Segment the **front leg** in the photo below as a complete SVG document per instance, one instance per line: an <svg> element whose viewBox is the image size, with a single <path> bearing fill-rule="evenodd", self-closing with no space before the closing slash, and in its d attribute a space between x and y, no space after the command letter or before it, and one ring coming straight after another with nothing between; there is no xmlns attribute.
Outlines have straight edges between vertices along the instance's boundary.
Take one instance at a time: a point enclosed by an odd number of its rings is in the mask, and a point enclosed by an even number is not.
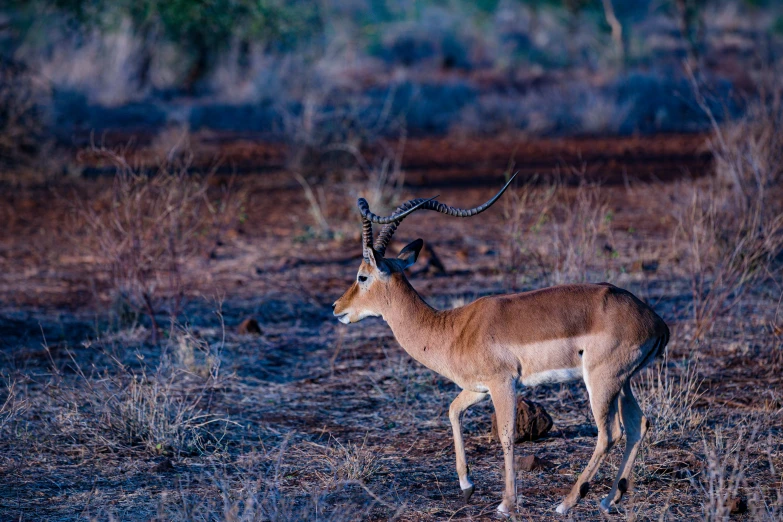
<svg viewBox="0 0 783 522"><path fill-rule="evenodd" d="M516 410L515 387L514 382L503 382L490 388L490 393L495 409L497 421L499 438L504 452L505 468L505 488L502 501L497 510L505 516L514 512L516 503L516 477L514 461L514 441L516 421Z"/></svg>
<svg viewBox="0 0 783 522"><path fill-rule="evenodd" d="M462 420L466 410L486 397L486 393L475 392L467 390L463 390L451 404L449 410L449 417L452 427L455 447L456 461L456 465L463 496L466 502L469 500L473 493L474 489L473 483L468 473L462 431Z"/></svg>

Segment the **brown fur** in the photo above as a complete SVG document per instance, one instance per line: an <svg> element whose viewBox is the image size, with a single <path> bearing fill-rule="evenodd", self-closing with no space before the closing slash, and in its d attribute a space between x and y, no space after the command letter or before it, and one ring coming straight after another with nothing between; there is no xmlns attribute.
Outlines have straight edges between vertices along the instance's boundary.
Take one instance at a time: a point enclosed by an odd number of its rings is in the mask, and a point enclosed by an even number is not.
<svg viewBox="0 0 783 522"><path fill-rule="evenodd" d="M398 342L414 359L458 384L464 390L450 407L450 419L453 425L458 472L462 488L468 498L473 487L467 472L460 422L465 410L490 394L496 409L501 442L505 453L506 487L499 511L509 513L516 503L513 454L513 431L515 410L515 383L582 374L588 388L592 408L599 430L598 443L592 459L558 510L564 514L582 497L605 455L625 429L627 442L624 458L609 495L601 505L606 510L628 489L633 461L649 424L632 395L629 378L663 351L669 336L668 327L653 310L630 293L609 284L566 285L517 294L485 297L457 309L440 311L428 306L410 284L402 271L414 262L421 246L420 240L406 247L397 259L384 259L376 255L361 264L357 277L367 277L366 281L354 283L334 305L334 314L353 323L369 315L381 315L390 326Z"/></svg>

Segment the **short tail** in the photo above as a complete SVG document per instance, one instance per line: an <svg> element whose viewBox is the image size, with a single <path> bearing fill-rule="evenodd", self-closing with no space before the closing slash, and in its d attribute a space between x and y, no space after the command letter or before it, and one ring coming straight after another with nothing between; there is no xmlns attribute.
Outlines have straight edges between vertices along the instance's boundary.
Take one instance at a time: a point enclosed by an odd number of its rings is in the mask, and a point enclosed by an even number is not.
<svg viewBox="0 0 783 522"><path fill-rule="evenodd" d="M668 327L662 319L660 322L661 326L661 334L658 338L658 343L655 349L655 357L663 357L664 353L669 341L670 337L670 332Z"/></svg>
<svg viewBox="0 0 783 522"><path fill-rule="evenodd" d="M655 358L663 356L670 337L670 332L667 326L663 320L660 320L660 328L658 328L657 336L654 339L654 343L647 355L643 358L641 362L631 374L634 375L643 369L652 362Z"/></svg>

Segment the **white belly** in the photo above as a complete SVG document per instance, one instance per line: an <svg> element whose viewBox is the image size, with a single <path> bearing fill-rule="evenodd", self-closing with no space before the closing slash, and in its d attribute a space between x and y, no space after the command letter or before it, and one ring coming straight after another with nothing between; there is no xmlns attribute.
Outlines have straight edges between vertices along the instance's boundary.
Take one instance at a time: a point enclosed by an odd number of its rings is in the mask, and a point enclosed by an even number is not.
<svg viewBox="0 0 783 522"><path fill-rule="evenodd" d="M527 376L520 381L525 386L532 387L542 384L561 383L576 380L582 377L582 368L580 367L549 370L532 374Z"/></svg>

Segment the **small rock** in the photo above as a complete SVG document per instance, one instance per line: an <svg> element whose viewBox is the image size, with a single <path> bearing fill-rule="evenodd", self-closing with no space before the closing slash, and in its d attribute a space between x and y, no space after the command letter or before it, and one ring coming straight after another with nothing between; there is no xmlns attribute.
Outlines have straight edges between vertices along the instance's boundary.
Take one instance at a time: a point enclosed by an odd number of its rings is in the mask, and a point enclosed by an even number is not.
<svg viewBox="0 0 783 522"><path fill-rule="evenodd" d="M256 319L252 318L247 318L238 326L237 331L240 335L261 335L262 331Z"/></svg>
<svg viewBox="0 0 783 522"><path fill-rule="evenodd" d="M741 514L747 512L748 508L747 501L745 498L739 497L737 498L733 498L727 499L725 506L729 509L730 514Z"/></svg>
<svg viewBox="0 0 783 522"><path fill-rule="evenodd" d="M540 404L518 397L517 402L516 431L514 442L516 443L536 440L546 435L551 429L553 425L553 421L549 415ZM497 422L495 412L492 416L491 438L496 441L499 441L497 427Z"/></svg>
<svg viewBox="0 0 783 522"><path fill-rule="evenodd" d="M646 260L648 261L643 261L641 266L643 271L646 272L656 272L658 269L660 264L658 260Z"/></svg>
<svg viewBox="0 0 783 522"><path fill-rule="evenodd" d="M533 471L553 469L555 467L552 462L542 459L535 455L526 455L516 457L516 469L531 472Z"/></svg>
<svg viewBox="0 0 783 522"><path fill-rule="evenodd" d="M165 459L165 460L156 465L153 469L153 472L160 473L172 471L175 470L171 459Z"/></svg>

